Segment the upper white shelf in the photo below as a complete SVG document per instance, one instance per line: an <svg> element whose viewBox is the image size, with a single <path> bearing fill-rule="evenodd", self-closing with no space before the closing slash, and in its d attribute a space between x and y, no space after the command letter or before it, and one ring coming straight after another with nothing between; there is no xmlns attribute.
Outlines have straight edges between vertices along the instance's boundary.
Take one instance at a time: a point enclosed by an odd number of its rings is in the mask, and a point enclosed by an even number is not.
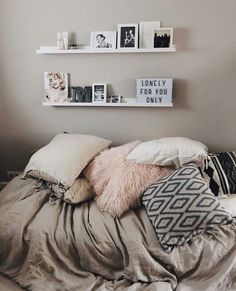
<svg viewBox="0 0 236 291"><path fill-rule="evenodd" d="M120 49L108 49L110 48L104 49L92 49L88 47L81 48L79 49L61 50L56 47L39 47L41 48L36 51L38 54L109 54L132 53L152 53L171 52L175 52L177 48L173 45L172 47L168 48L157 48L145 49L141 48L137 49L130 48Z"/></svg>

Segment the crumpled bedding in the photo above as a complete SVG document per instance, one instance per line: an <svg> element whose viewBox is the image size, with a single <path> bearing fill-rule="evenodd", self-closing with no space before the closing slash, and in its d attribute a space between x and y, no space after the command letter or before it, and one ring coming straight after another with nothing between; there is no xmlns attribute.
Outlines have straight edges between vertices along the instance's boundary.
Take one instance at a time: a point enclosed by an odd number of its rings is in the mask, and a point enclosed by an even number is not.
<svg viewBox="0 0 236 291"><path fill-rule="evenodd" d="M145 209L141 208L130 211L119 219L115 219L99 211L94 201L87 202L77 206L68 205L64 201L51 199L51 189L37 188L37 180L32 178L23 179L19 176L8 184L0 194L0 271L25 288L36 291L73 291L77 290L88 291L95 290L142 291L214 291L231 291L236 290L236 225L221 226L195 238L187 244L176 248L169 254L165 253L158 242L155 232L147 216Z"/></svg>

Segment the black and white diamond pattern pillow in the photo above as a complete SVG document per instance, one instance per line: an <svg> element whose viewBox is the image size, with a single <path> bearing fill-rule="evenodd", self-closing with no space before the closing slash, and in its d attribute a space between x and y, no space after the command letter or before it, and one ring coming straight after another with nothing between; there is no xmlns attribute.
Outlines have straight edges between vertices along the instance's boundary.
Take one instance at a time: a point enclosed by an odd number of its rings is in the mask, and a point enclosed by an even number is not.
<svg viewBox="0 0 236 291"><path fill-rule="evenodd" d="M145 190L142 197L142 202L146 209L149 218L154 227L160 243L166 252L170 252L174 247L183 245L189 241L195 236L204 232L205 230L213 228L220 225L223 225L234 222L231 215L223 209L218 200L210 190L201 175L198 168L195 165L191 164L189 165L183 166L167 177L158 181Z"/></svg>

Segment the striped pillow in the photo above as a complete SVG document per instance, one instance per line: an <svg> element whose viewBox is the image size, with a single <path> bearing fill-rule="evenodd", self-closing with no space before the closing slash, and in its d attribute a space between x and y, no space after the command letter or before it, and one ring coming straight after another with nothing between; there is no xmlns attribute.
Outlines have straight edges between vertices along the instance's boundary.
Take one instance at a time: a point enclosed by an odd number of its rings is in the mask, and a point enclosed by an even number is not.
<svg viewBox="0 0 236 291"><path fill-rule="evenodd" d="M205 164L202 174L209 187L213 193L217 196L224 196L224 194L236 194L236 154L233 152L221 152L223 153L209 154L209 160Z"/></svg>

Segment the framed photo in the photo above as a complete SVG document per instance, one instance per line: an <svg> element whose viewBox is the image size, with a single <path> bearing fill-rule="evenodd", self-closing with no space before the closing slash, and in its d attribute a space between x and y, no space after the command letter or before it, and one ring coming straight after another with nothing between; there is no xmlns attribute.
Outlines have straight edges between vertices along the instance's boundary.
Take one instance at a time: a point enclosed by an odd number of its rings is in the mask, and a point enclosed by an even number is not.
<svg viewBox="0 0 236 291"><path fill-rule="evenodd" d="M107 84L103 83L98 83L100 84L93 84L92 89L92 102L95 103L106 103L107 95Z"/></svg>
<svg viewBox="0 0 236 291"><path fill-rule="evenodd" d="M44 75L44 79L45 97L45 101L48 102L59 102L57 103L69 101L68 100L68 75L67 73L59 72L45 72Z"/></svg>
<svg viewBox="0 0 236 291"><path fill-rule="evenodd" d="M157 28L159 29L155 29L154 32L153 40L154 48L165 48L172 47L173 45L173 28Z"/></svg>
<svg viewBox="0 0 236 291"><path fill-rule="evenodd" d="M121 95L112 95L110 98L110 103L121 103Z"/></svg>
<svg viewBox="0 0 236 291"><path fill-rule="evenodd" d="M138 24L119 24L118 27L118 46L117 44L118 49L134 48L137 49L138 47Z"/></svg>
<svg viewBox="0 0 236 291"><path fill-rule="evenodd" d="M153 39L154 31L159 28L161 27L161 21L141 21L143 22L139 22L139 48L153 48L154 46Z"/></svg>
<svg viewBox="0 0 236 291"><path fill-rule="evenodd" d="M102 32L91 32L90 37L90 48L95 49L116 49L116 31L104 31Z"/></svg>

